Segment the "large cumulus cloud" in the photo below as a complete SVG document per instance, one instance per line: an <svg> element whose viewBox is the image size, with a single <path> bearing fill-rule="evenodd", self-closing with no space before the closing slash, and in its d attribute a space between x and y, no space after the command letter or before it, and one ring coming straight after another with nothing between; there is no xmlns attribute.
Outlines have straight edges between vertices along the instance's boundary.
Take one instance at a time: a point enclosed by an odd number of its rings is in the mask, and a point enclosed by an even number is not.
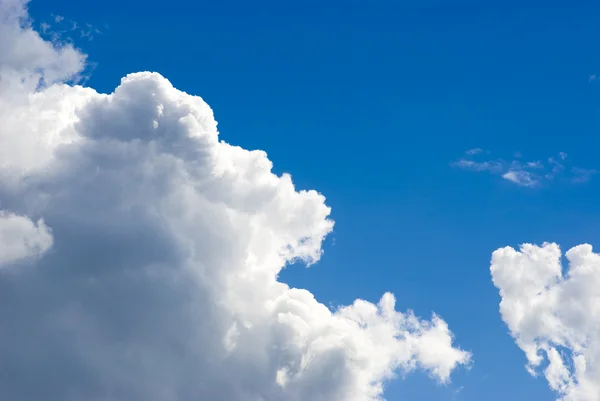
<svg viewBox="0 0 600 401"><path fill-rule="evenodd" d="M501 314L517 344L525 352L528 362L528 370L535 375L541 370L552 388L563 401L597 401L600 397L600 256L592 251L592 246L585 244L574 247L565 253L570 266L564 274L561 262L562 254L558 244L546 243L541 246L525 244L518 250L508 247L497 250L493 253L491 267L494 284L499 288L502 299L500 306Z"/></svg>
<svg viewBox="0 0 600 401"><path fill-rule="evenodd" d="M212 110L202 99L177 90L160 74L144 72L126 76L112 94L100 94L92 89L64 84L81 70L85 57L71 47L46 43L22 21L27 14L21 1L11 0L0 3L0 30L11 35L0 35L0 47L14 50L0 57L0 77L5 84L0 95L0 264L0 399L58 401L81 400L156 401L201 399L220 401L371 401L382 399L383 383L399 370L423 369L443 383L455 367L470 361L469 353L455 347L447 324L435 315L428 321L395 310L394 296L386 293L376 305L362 300L334 311L321 304L307 290L292 288L277 279L279 271L290 261L318 262L323 240L333 227L324 197L315 191L297 191L289 175L275 176L263 151L249 151L220 141ZM22 55L21 41L31 41L30 54Z"/></svg>

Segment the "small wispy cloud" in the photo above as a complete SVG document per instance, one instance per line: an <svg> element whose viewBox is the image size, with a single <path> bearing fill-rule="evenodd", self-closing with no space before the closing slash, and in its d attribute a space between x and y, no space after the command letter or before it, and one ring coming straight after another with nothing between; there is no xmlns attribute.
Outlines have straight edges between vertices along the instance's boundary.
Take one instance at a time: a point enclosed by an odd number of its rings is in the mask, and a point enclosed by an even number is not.
<svg viewBox="0 0 600 401"><path fill-rule="evenodd" d="M584 183L589 181L593 175L598 173L598 170L592 169L586 169L574 167L570 170L574 175L573 179L572 177L572 182L577 183Z"/></svg>
<svg viewBox="0 0 600 401"><path fill-rule="evenodd" d="M589 76L589 82L594 82L598 80L598 76L595 74L593 74Z"/></svg>
<svg viewBox="0 0 600 401"><path fill-rule="evenodd" d="M60 15L51 14L51 20L41 22L39 25L39 31L53 42L73 42L73 40L77 38L91 40L102 33L100 30L91 24L87 23L83 24Z"/></svg>
<svg viewBox="0 0 600 401"><path fill-rule="evenodd" d="M463 391L464 387L465 386L461 386L456 389L455 389L453 394L452 397L453 400L458 400L459 398L460 393Z"/></svg>
<svg viewBox="0 0 600 401"><path fill-rule="evenodd" d="M574 167L567 168L564 163L568 156L566 152L560 152L554 157L548 157L545 163L539 160L527 161L519 160L524 156L519 152L513 152L513 160L497 159L485 159L480 156L490 153L479 148L466 150L465 155L460 159L451 163L453 167L476 172L487 172L491 174L495 174L508 181L517 185L525 187L534 187L542 185L545 182L552 182L558 177L562 177L573 183L584 183L590 180L592 176L598 172L597 170Z"/></svg>
<svg viewBox="0 0 600 401"><path fill-rule="evenodd" d="M534 186L539 183L535 176L529 172L524 170L510 170L501 176L503 178L514 183L518 185L525 186Z"/></svg>
<svg viewBox="0 0 600 401"><path fill-rule="evenodd" d="M461 159L452 163L456 167L457 167L469 170L478 171L484 171L497 172L501 171L503 167L500 163L493 161L476 162L471 160Z"/></svg>
<svg viewBox="0 0 600 401"><path fill-rule="evenodd" d="M48 33L50 31L51 27L51 25L49 23L43 22L41 23L40 24L40 31L44 34Z"/></svg>
<svg viewBox="0 0 600 401"><path fill-rule="evenodd" d="M531 162L527 162L526 165L527 167L535 169L540 169L544 168L543 164L539 161L533 161Z"/></svg>
<svg viewBox="0 0 600 401"><path fill-rule="evenodd" d="M465 154L470 155L475 155L483 152L483 149L479 148L474 148L466 151Z"/></svg>

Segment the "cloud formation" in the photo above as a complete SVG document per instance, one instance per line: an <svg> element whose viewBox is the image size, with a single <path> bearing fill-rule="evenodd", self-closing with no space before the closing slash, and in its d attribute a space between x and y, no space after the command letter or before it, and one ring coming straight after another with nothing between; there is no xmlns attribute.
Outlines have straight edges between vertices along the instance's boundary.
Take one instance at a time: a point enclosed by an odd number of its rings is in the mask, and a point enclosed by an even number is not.
<svg viewBox="0 0 600 401"><path fill-rule="evenodd" d="M53 239L50 231L41 218L36 223L26 217L11 214L0 211L0 268L5 265L26 258L40 256L48 250L52 245Z"/></svg>
<svg viewBox="0 0 600 401"><path fill-rule="evenodd" d="M545 163L539 160L529 161L521 161L522 155L520 152L515 152L512 160L505 160L500 158L494 159L483 158L483 155L490 153L479 148L475 148L466 151L463 157L458 160L451 163L453 167L476 172L486 172L497 175L517 185L527 187L536 187L560 179L564 179L572 183L583 183L589 181L593 175L598 172L593 169L585 169L577 167L567 167L566 160L568 155L564 152L559 152L557 158L553 157L549 157Z"/></svg>
<svg viewBox="0 0 600 401"><path fill-rule="evenodd" d="M533 186L538 183L537 178L531 172L524 170L517 170L511 169L502 175L502 179L503 178L516 184L522 186Z"/></svg>
<svg viewBox="0 0 600 401"><path fill-rule="evenodd" d="M278 281L278 273L293 260L311 264L319 261L323 239L334 229L324 197L315 191L296 190L289 174L276 176L264 151L249 151L220 141L212 109L200 98L178 90L159 74L146 72L127 75L111 95L66 83L82 71L86 57L73 47L44 41L26 22L25 2L9 0L0 3L0 152L0 264L0 317L0 398L13 401L64 400L159 401L202 399L220 401L381 401L385 382L400 372L422 369L441 382L447 382L453 369L470 361L470 354L454 346L449 326L436 314L428 321L395 309L395 296L386 292L377 304L361 300L331 311L309 292Z"/></svg>
<svg viewBox="0 0 600 401"><path fill-rule="evenodd" d="M72 45L49 42L42 39L38 33L31 27L31 22L22 0L3 0L0 4L0 91L11 89L15 92L19 89L13 86L23 84L29 92L38 85L42 79L47 84L64 81L74 78L83 68L86 56L74 49ZM5 100L8 93L2 93Z"/></svg>
<svg viewBox="0 0 600 401"><path fill-rule="evenodd" d="M483 152L483 149L479 148L473 148L466 151L465 154L470 155L475 155Z"/></svg>
<svg viewBox="0 0 600 401"><path fill-rule="evenodd" d="M518 346L525 352L528 362L527 369L535 376L541 368L550 386L558 395L562 401L595 401L600 399L600 325L598 319L600 312L600 256L592 251L592 247L587 244L576 246L565 253L569 266L564 274L561 262L561 250L557 244L546 243L541 246L523 244L518 251L510 247L499 249L492 254L491 271L494 284L500 291L501 298L500 309L502 316Z"/></svg>
<svg viewBox="0 0 600 401"><path fill-rule="evenodd" d="M93 40L98 35L102 33L98 28L89 23L80 23L71 19L67 19L63 16L59 15L52 15L51 19L43 21L39 24L39 32L45 37L49 38L52 42L65 41L71 42L75 39L85 39L89 41Z"/></svg>

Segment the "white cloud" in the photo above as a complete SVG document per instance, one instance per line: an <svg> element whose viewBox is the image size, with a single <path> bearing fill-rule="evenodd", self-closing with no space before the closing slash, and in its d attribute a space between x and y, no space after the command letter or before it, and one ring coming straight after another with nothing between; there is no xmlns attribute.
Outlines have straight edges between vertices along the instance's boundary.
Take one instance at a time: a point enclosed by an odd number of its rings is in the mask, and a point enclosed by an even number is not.
<svg viewBox="0 0 600 401"><path fill-rule="evenodd" d="M58 44L44 41L37 32L33 30L29 22L28 15L25 7L27 3L22 0L2 0L0 6L0 92L8 90L7 85L22 85L21 81L31 89L37 86L42 76L47 84L73 78L81 71L85 62L85 56L77 51L70 45L58 46ZM6 98L6 93L2 94Z"/></svg>
<svg viewBox="0 0 600 401"><path fill-rule="evenodd" d="M35 222L26 217L0 211L0 267L10 263L21 259L40 256L48 250L52 245L53 241L51 233L49 229L44 223L42 219Z"/></svg>
<svg viewBox="0 0 600 401"><path fill-rule="evenodd" d="M16 18L27 14L15 0L11 8L0 8L0 33L0 45L13 49L12 56L0 51L0 71L12 71L2 77L11 81L0 94L0 202L21 236L8 235L40 253L53 243L52 251L29 261L28 267L0 275L2 329L0 333L0 400L72 400L161 401L199 399L237 401L380 401L384 383L396 373L422 369L443 383L457 366L470 362L470 354L453 346L453 337L446 323L436 315L428 321L395 310L394 296L386 293L377 304L360 300L334 311L318 302L308 290L292 288L276 279L284 265L297 259L311 264L321 257L321 243L334 226L324 196L314 191L296 190L289 175L276 176L264 151L249 151L220 141L211 108L200 98L179 91L159 74L144 72L126 76L112 94L100 94L91 89L57 83L38 90L28 83L34 73L48 82L68 79L82 68L85 57L70 47L57 47L42 41L29 27L19 27ZM42 221L34 225L29 216L42 216L52 230L52 236ZM29 44L29 57L20 57L22 43Z"/></svg>
<svg viewBox="0 0 600 401"><path fill-rule="evenodd" d="M539 169L544 168L543 164L539 161L535 161L533 162L528 162L527 161L526 166L530 168Z"/></svg>
<svg viewBox="0 0 600 401"><path fill-rule="evenodd" d="M498 172L503 169L502 163L495 161L490 161L478 162L471 160L465 159L461 159L456 162L452 163L453 166L458 167L464 169L475 171L483 171Z"/></svg>
<svg viewBox="0 0 600 401"><path fill-rule="evenodd" d="M522 186L535 186L538 182L534 175L528 171L520 170L510 170L502 175L503 178L516 184Z"/></svg>
<svg viewBox="0 0 600 401"><path fill-rule="evenodd" d="M563 273L560 247L555 244L545 243L541 247L529 244L522 245L519 251L509 247L496 250L492 255L491 270L493 281L501 294L500 312L517 344L525 352L528 362L528 370L533 374L542 371L552 389L565 401L595 401L600 399L600 326L598 322L600 311L600 255L593 253L590 245L580 245L569 250L565 255L570 264L567 272Z"/></svg>
<svg viewBox="0 0 600 401"><path fill-rule="evenodd" d="M531 187L538 186L544 183L553 181L559 177L567 178L568 181L575 183L587 182L596 171L592 169L585 169L576 167L566 170L565 165L550 156L547 160L547 165L539 161L532 161L524 162L518 159L522 158L522 154L518 152L513 153L514 159L508 161L501 159L476 160L476 156L484 152L477 148L465 151L467 156L451 163L452 167L478 172L487 172L493 174L499 174L501 178L520 186ZM559 152L558 155L562 162L567 158L566 152Z"/></svg>

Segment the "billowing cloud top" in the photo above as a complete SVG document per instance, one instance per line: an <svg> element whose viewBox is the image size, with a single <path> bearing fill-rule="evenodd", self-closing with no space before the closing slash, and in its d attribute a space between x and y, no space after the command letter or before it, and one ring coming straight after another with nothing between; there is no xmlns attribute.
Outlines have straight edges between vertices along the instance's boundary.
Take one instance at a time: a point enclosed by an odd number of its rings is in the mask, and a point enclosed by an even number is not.
<svg viewBox="0 0 600 401"><path fill-rule="evenodd" d="M453 346L452 334L444 321L435 315L430 322L395 310L394 296L385 293L377 305L361 300L332 312L305 290L292 288L277 280L278 273L290 261L316 262L320 258L322 242L333 226L324 197L315 191L296 191L289 175L275 176L265 152L245 150L219 141L213 112L201 98L178 91L160 74L144 72L126 76L112 94L100 94L92 89L60 83L77 74L85 57L72 48L45 42L21 21L27 14L21 1L0 2L0 49L0 78L4 85L0 94L0 272L0 399L13 401L134 400L320 401L380 401L384 382L400 370L423 369L443 383L455 367L469 362L470 354Z"/></svg>

